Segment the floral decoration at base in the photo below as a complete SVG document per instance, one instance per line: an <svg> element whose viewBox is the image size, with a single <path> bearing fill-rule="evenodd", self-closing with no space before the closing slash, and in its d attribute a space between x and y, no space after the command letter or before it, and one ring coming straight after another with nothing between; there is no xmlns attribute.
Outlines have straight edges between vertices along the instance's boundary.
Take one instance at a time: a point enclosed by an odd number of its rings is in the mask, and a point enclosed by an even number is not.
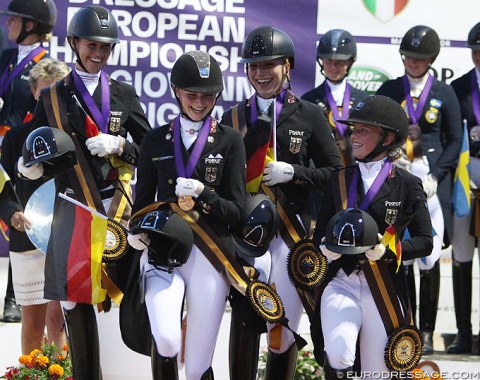
<svg viewBox="0 0 480 380"><path fill-rule="evenodd" d="M307 348L306 349L300 350L298 354L296 369L294 377L294 380L318 380L324 378L324 374L323 370L319 365L316 360L311 350ZM266 365L268 354L268 349L264 347L259 357L259 364L257 372L257 380L265 380L265 375Z"/></svg>
<svg viewBox="0 0 480 380"><path fill-rule="evenodd" d="M7 372L0 379L39 380L73 380L71 361L66 344L63 348L64 355L54 344L50 344L44 343L41 348L33 350L30 354L20 356L18 360L20 365L18 366L7 367Z"/></svg>

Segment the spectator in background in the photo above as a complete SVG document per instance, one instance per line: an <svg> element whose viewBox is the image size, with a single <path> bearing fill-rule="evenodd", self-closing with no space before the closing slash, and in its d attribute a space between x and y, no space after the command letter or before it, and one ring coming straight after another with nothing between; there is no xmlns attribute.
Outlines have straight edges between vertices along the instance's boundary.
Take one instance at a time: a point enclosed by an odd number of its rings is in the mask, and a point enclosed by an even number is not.
<svg viewBox="0 0 480 380"><path fill-rule="evenodd" d="M350 129L336 121L341 118L346 119L353 104L367 97L367 93L352 86L346 81L350 70L357 57L357 49L355 39L348 31L340 29L333 29L324 34L320 39L317 49L317 61L325 78L324 82L315 88L302 95L302 99L319 105L322 109L334 132L338 148L341 155L344 166L352 165L354 162L348 134Z"/></svg>
<svg viewBox="0 0 480 380"><path fill-rule="evenodd" d="M46 255L34 246L30 241L25 232L32 222L25 217L23 210L30 196L46 180L42 179L31 181L23 179L17 175L16 164L22 153L22 149L31 127L31 123L27 122L8 131L2 144L1 164L10 177L12 186L7 184L0 195L0 217L8 222L10 229L10 258L12 267L13 283L17 304L22 305L22 323L21 340L22 354L27 354L36 348L40 348L43 342L46 326L48 340L61 349L66 342L64 327L63 315L58 301L49 301L44 298L44 289L45 277L44 272ZM63 78L69 73L69 68L65 63L49 58L43 59L30 70L29 81L33 95L37 101L42 89Z"/></svg>
<svg viewBox="0 0 480 380"><path fill-rule="evenodd" d="M28 78L30 70L43 58L48 56L47 50L42 46L42 42L48 42L52 36L51 32L56 22L57 11L53 0L12 0L6 10L1 10L0 14L8 16L7 25L7 39L15 42L18 47L5 49L0 57L0 144L7 131L13 127L21 125L28 112L33 112L36 102L31 90ZM5 299L3 322L19 322L21 318L21 308L16 304L11 277L11 266L9 262L9 269L7 291Z"/></svg>
<svg viewBox="0 0 480 380"><path fill-rule="evenodd" d="M459 102L452 88L448 85L436 79L428 72L440 51L440 41L436 31L427 26L417 25L408 30L401 41L400 52L405 69L405 75L396 79L387 81L378 89L377 94L389 96L403 106L409 118L409 135L405 143L405 158L399 161L405 168L422 179L424 189L426 193L433 227L434 247L432 254L428 258L416 259L420 272L419 326L424 339L424 353L429 354L433 352L433 334L436 322L440 284L440 267L439 262L441 249L449 244L452 234L452 213L451 206L452 172L455 168L459 154L463 135ZM412 310L416 310L416 297L413 261L406 266L409 291Z"/></svg>
<svg viewBox="0 0 480 380"><path fill-rule="evenodd" d="M472 289L472 264L475 247L478 247L478 239L480 235L480 225L478 218L480 211L480 99L480 22L470 30L468 37L468 46L471 50L471 55L474 68L464 75L451 83L460 102L462 117L467 124L469 136L470 158L470 182L472 190L470 215L461 217L453 215L452 257L453 255L452 268L453 291L456 322L458 331L454 340L447 348L447 353L459 354L470 353L472 349L472 325L471 321Z"/></svg>

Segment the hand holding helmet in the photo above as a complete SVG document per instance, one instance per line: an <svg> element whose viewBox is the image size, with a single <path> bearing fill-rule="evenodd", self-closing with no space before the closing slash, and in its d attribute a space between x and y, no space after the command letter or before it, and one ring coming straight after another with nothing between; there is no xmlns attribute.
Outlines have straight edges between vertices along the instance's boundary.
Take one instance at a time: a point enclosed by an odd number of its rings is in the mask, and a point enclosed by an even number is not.
<svg viewBox="0 0 480 380"><path fill-rule="evenodd" d="M34 180L38 179L43 176L44 171L42 162L36 163L28 167L24 165L24 160L23 156L21 156L18 161L18 163L17 167L19 172L26 178L31 179L29 180Z"/></svg>
<svg viewBox="0 0 480 380"><path fill-rule="evenodd" d="M197 180L189 178L178 177L176 182L177 182L175 189L175 194L179 197L197 197L201 194L204 189L204 184Z"/></svg>
<svg viewBox="0 0 480 380"><path fill-rule="evenodd" d="M130 246L137 250L141 250L142 251L148 248L148 244L149 246L151 242L146 232L139 232L141 233L129 234L128 233L127 239Z"/></svg>
<svg viewBox="0 0 480 380"><path fill-rule="evenodd" d="M123 146L125 141L124 137L111 135L109 134L101 133L96 136L86 139L86 145L92 155L96 155L100 157L104 157L108 155L114 154L121 155L123 152Z"/></svg>
<svg viewBox="0 0 480 380"><path fill-rule="evenodd" d="M429 174L422 178L422 184L425 192L427 196L427 199L429 199L434 195L436 194L438 186L438 182L435 177L431 174Z"/></svg>
<svg viewBox="0 0 480 380"><path fill-rule="evenodd" d="M266 166L264 170L262 181L264 181L267 186L271 186L275 185L279 183L284 183L290 181L293 177L294 173L294 169L292 165L285 162L278 161L280 162L269 162Z"/></svg>
<svg viewBox="0 0 480 380"><path fill-rule="evenodd" d="M327 257L329 263L338 259L342 256L340 253L334 252L328 249L325 245L325 236L324 238L323 236L321 245L319 247L322 253L325 257Z"/></svg>
<svg viewBox="0 0 480 380"><path fill-rule="evenodd" d="M377 244L372 248L366 251L365 254L368 259L372 261L376 261L382 258L385 253L386 249L386 247L381 243L381 239L384 237L380 234L378 234L378 238L379 244Z"/></svg>

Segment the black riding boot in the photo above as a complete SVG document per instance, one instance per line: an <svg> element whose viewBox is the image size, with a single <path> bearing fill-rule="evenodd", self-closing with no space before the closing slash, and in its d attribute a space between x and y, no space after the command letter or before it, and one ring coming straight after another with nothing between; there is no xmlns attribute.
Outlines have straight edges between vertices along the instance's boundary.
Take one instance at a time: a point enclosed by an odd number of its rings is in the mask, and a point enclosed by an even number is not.
<svg viewBox="0 0 480 380"><path fill-rule="evenodd" d="M265 375L265 380L291 380L294 378L298 354L298 350L295 343L285 352L280 354L274 353L269 350L268 355L266 366Z"/></svg>
<svg viewBox="0 0 480 380"><path fill-rule="evenodd" d="M420 330L424 339L423 354L429 354L433 353L433 334L435 327L439 299L440 277L440 263L437 261L431 270L420 270L420 306L419 310Z"/></svg>
<svg viewBox="0 0 480 380"><path fill-rule="evenodd" d="M458 330L454 341L448 346L447 351L449 353L456 354L471 353L472 349L472 334L471 313L472 291L472 262L461 263L453 259L452 268L453 292L457 330Z"/></svg>
<svg viewBox="0 0 480 380"><path fill-rule="evenodd" d="M64 314L69 351L71 356L73 376L75 380L101 380L102 376L100 362L99 337L95 312L92 305L86 304L78 304L71 310L64 309Z"/></svg>
<svg viewBox="0 0 480 380"><path fill-rule="evenodd" d="M250 331L242 322L241 320L232 313L231 322L229 348L230 378L232 380L256 380L258 361L260 342L260 335Z"/></svg>
<svg viewBox="0 0 480 380"><path fill-rule="evenodd" d="M179 380L178 371L177 356L173 357L163 357L158 353L154 339L152 338L151 358L152 380Z"/></svg>
<svg viewBox="0 0 480 380"><path fill-rule="evenodd" d="M214 380L214 375L212 367L208 367L210 368L206 371L205 371L200 380Z"/></svg>
<svg viewBox="0 0 480 380"><path fill-rule="evenodd" d="M349 379L354 377L353 366L342 369L335 369L330 366L326 353L325 352L324 367L325 380L334 380L343 379L341 380Z"/></svg>
<svg viewBox="0 0 480 380"><path fill-rule="evenodd" d="M407 285L407 292L409 299L410 305L412 312L414 324L417 325L417 321L416 316L417 312L416 293L416 288L414 272L414 265L407 265L405 266L405 270Z"/></svg>
<svg viewBox="0 0 480 380"><path fill-rule="evenodd" d="M3 322L12 323L21 322L21 306L17 305L13 286L12 271L11 263L9 258L8 274L6 294L5 298L3 314Z"/></svg>

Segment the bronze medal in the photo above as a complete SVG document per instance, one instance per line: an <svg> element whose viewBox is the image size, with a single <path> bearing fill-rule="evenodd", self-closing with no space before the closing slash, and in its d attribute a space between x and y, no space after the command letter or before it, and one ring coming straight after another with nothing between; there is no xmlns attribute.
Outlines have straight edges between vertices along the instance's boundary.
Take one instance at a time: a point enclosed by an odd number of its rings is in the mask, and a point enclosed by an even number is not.
<svg viewBox="0 0 480 380"><path fill-rule="evenodd" d="M296 243L292 248L288 256L287 263L287 268L289 276L296 286L303 289L312 289L320 285L325 278L328 266L327 258L319 252L311 239L305 239Z"/></svg>
<svg viewBox="0 0 480 380"><path fill-rule="evenodd" d="M108 262L112 262L117 260L124 256L128 250L127 232L119 223L108 219L107 227L107 231L106 240L103 256L103 261Z"/></svg>
<svg viewBox="0 0 480 380"><path fill-rule="evenodd" d="M181 209L186 212L192 210L195 205L195 202L191 196L186 196L184 197L179 197L178 200L178 204L180 208Z"/></svg>
<svg viewBox="0 0 480 380"><path fill-rule="evenodd" d="M281 300L275 290L267 284L260 281L252 281L247 288L246 294L250 301L252 306L257 313L261 317L266 321L272 323L278 323L282 321L284 317L284 309Z"/></svg>
<svg viewBox="0 0 480 380"><path fill-rule="evenodd" d="M410 326L406 327L401 327L392 332L389 337L385 350L385 362L389 370L403 372L410 371L416 367L421 359L423 342L419 330L414 326Z"/></svg>

